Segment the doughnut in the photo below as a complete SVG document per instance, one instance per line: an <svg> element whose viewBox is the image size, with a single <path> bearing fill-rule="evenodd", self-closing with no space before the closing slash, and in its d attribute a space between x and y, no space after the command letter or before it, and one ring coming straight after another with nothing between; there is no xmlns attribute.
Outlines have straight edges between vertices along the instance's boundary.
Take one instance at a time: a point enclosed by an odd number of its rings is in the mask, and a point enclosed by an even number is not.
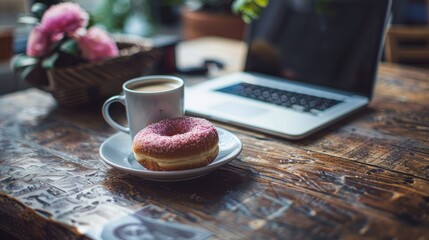
<svg viewBox="0 0 429 240"><path fill-rule="evenodd" d="M202 167L207 165L213 161L217 156L219 149L218 145L219 139L218 134L214 125L205 119L193 117L179 117L162 120L149 125L137 133L133 140L132 147L135 158L139 163L147 169L155 171L166 171L181 170Z"/></svg>

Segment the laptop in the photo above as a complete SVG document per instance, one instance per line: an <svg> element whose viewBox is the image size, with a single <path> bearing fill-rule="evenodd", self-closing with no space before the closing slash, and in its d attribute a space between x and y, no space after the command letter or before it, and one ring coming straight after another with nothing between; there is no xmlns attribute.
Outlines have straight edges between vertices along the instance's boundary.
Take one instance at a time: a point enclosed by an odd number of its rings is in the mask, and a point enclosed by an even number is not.
<svg viewBox="0 0 429 240"><path fill-rule="evenodd" d="M268 5L261 13L258 19L249 26L248 36L246 40L248 45L246 62L244 71L215 78L186 89L185 106L187 114L198 116L290 139L301 139L368 105L372 97L375 83L378 64L382 52L385 32L390 14L391 0L270 0Z"/></svg>

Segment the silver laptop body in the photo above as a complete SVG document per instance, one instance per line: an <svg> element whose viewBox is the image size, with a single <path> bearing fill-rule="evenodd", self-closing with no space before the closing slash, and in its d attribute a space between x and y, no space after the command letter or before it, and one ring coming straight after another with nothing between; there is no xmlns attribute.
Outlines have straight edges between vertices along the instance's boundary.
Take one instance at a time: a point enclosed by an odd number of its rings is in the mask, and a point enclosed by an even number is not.
<svg viewBox="0 0 429 240"><path fill-rule="evenodd" d="M300 139L366 106L370 101L375 82L378 63L381 55L385 31L391 4L391 0L341 0L327 1L320 7L316 0L272 0L257 21L252 24L248 42L249 46L247 56L245 71L219 77L186 89L185 100L185 109L188 114L207 118L290 139Z"/></svg>

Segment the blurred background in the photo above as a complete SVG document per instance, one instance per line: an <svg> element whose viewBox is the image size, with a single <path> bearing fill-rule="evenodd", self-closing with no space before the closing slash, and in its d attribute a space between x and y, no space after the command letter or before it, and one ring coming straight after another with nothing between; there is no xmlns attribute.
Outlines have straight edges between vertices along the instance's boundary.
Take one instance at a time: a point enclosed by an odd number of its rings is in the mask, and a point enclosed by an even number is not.
<svg viewBox="0 0 429 240"><path fill-rule="evenodd" d="M183 40L206 36L220 36L235 39L244 40L246 25L240 17L234 15L231 10L232 0L90 0L74 0L90 13L92 24L100 25L110 32L130 34L153 39L161 39L166 36L172 36ZM393 4L391 24L387 33L383 61L407 65L422 68L429 68L429 0L393 0ZM32 4L38 2L50 5L60 2L56 0L0 0L0 94L9 93L27 87L26 83L14 77L10 67L10 61L14 54L25 52L27 38L32 26L18 23L18 19L23 16L28 15Z"/></svg>

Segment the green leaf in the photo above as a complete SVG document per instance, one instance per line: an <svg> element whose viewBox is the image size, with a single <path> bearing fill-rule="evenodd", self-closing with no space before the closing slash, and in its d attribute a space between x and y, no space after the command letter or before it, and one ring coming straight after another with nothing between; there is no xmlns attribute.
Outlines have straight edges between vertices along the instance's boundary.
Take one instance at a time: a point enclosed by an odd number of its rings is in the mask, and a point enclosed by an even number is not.
<svg viewBox="0 0 429 240"><path fill-rule="evenodd" d="M244 0L235 0L232 5L233 12L237 13L241 12L240 11L246 3L248 1Z"/></svg>
<svg viewBox="0 0 429 240"><path fill-rule="evenodd" d="M239 13L244 21L244 22L249 23L253 20L258 18L260 13L262 9L268 5L269 1L270 0L235 0L232 7L235 13Z"/></svg>
<svg viewBox="0 0 429 240"><path fill-rule="evenodd" d="M23 16L18 19L18 22L24 24L37 25L35 24L39 23L39 19L35 17L31 16Z"/></svg>
<svg viewBox="0 0 429 240"><path fill-rule="evenodd" d="M46 69L50 69L54 68L57 60L58 60L59 56L59 54L57 53L55 53L50 56L46 57L42 62L42 67Z"/></svg>
<svg viewBox="0 0 429 240"><path fill-rule="evenodd" d="M37 71L36 70L37 65L32 65L34 66L29 66L25 68L22 69L19 73L19 77L22 79L27 80L27 78L33 71Z"/></svg>
<svg viewBox="0 0 429 240"><path fill-rule="evenodd" d="M252 20L249 16L245 15L243 15L242 18L245 23L250 24Z"/></svg>
<svg viewBox="0 0 429 240"><path fill-rule="evenodd" d="M31 66L15 71L16 75L17 76L21 79L25 80L28 84L41 87L42 86L46 86L50 83L47 77L46 72L39 64Z"/></svg>
<svg viewBox="0 0 429 240"><path fill-rule="evenodd" d="M31 13L32 13L34 17L38 18L40 20L42 17L44 13L47 9L47 5L46 5L42 3L36 3L32 5L31 9Z"/></svg>
<svg viewBox="0 0 429 240"><path fill-rule="evenodd" d="M257 4L258 6L262 7L266 7L268 5L269 1L270 0L254 0L253 2Z"/></svg>
<svg viewBox="0 0 429 240"><path fill-rule="evenodd" d="M54 42L53 43L50 47L49 50L50 48L49 52L55 52L59 50L62 44L62 43L66 41L66 39L65 39L66 37L63 37L61 40Z"/></svg>
<svg viewBox="0 0 429 240"><path fill-rule="evenodd" d="M18 55L17 55L12 59L11 66L14 69L18 69L30 66L36 65L39 63L40 59L38 58L28 56L24 54L20 54Z"/></svg>
<svg viewBox="0 0 429 240"><path fill-rule="evenodd" d="M79 56L79 49L76 41L72 39L67 39L60 47L60 51L67 54L74 56Z"/></svg>

